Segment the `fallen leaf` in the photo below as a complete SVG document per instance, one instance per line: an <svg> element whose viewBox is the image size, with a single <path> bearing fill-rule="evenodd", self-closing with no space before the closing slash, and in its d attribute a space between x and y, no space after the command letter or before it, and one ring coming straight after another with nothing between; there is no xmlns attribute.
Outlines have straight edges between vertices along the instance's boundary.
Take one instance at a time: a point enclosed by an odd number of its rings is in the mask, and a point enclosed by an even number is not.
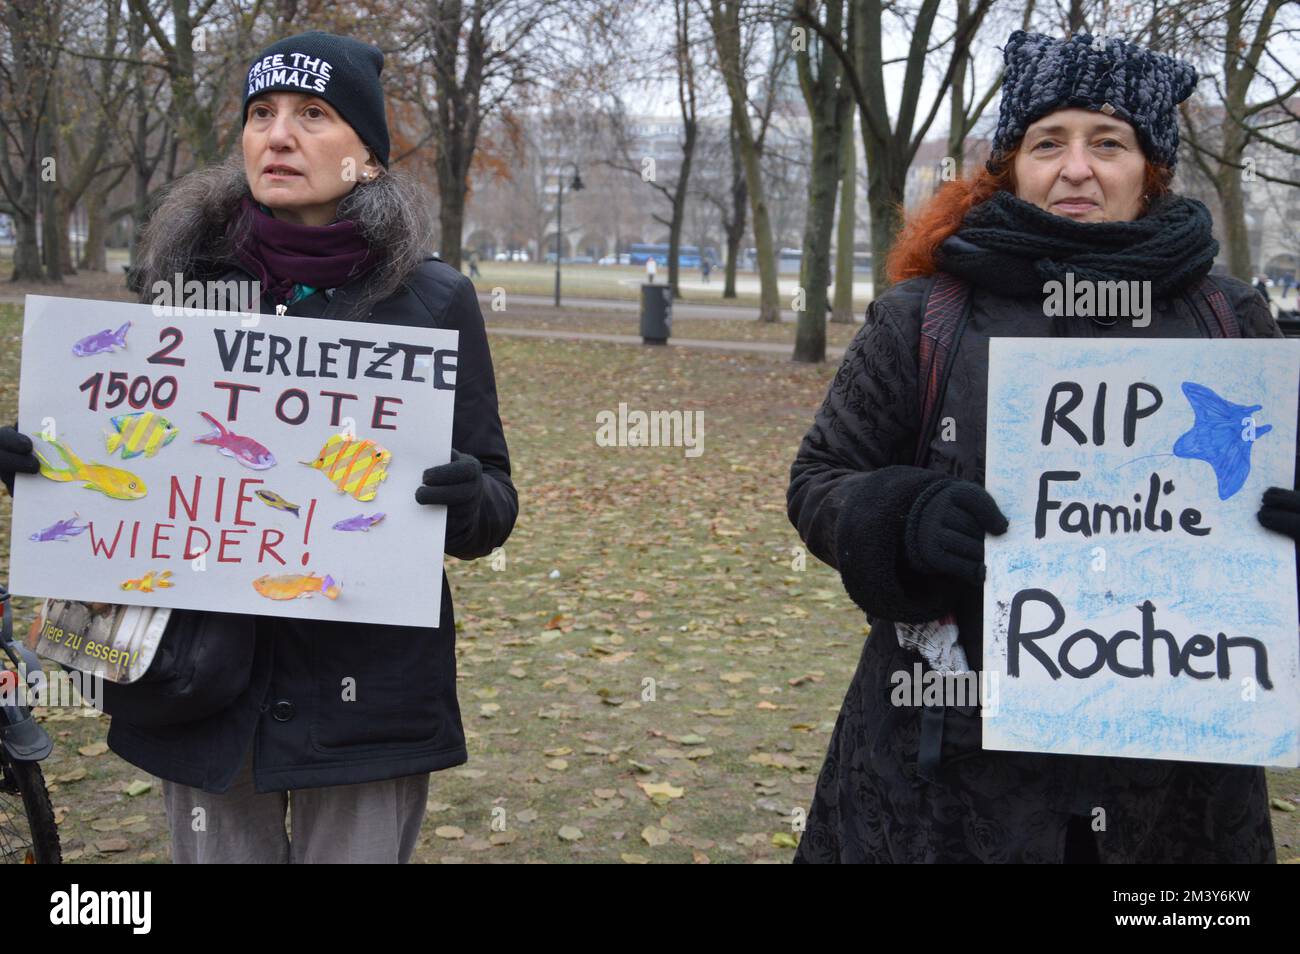
<svg viewBox="0 0 1300 954"><path fill-rule="evenodd" d="M668 782L653 783L649 782L638 782L637 784L650 799L663 798L674 799L684 796L685 788L677 787Z"/></svg>
<svg viewBox="0 0 1300 954"><path fill-rule="evenodd" d="M661 828L653 826L648 826L642 830L641 835L642 839L649 845L653 847L661 846L666 844L670 841L671 837L669 832Z"/></svg>

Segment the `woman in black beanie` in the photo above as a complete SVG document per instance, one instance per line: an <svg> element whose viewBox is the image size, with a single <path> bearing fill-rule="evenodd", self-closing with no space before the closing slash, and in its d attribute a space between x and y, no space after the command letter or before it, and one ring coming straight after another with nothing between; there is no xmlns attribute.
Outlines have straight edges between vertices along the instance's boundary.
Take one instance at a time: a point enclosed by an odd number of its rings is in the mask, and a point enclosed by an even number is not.
<svg viewBox="0 0 1300 954"><path fill-rule="evenodd" d="M113 717L107 743L121 757L162 779L175 862L406 862L414 850L427 800L429 773L468 761L456 693L455 624L450 589L443 573L441 619L424 626L386 626L173 609L154 663L138 683L105 686L105 710ZM430 254L432 227L426 196L414 181L388 169L389 143L380 79L383 57L379 49L345 37L312 32L279 41L260 53L249 69L244 97L242 149L225 163L195 172L174 184L141 239L135 280L145 302L161 283L195 279L262 283L261 312L458 330L459 336L451 463L428 468L413 493L418 503L447 506L446 553L466 561L487 555L510 535L518 510L484 323L472 282ZM30 440L9 427L0 431L0 473L12 490L13 471L35 472ZM292 805L292 835L285 829L288 806Z"/></svg>
<svg viewBox="0 0 1300 954"><path fill-rule="evenodd" d="M891 706L892 673L982 669L984 539L1007 530L1007 520L984 486L988 339L993 336L1092 338L1280 337L1279 329L1248 283L1208 274L1218 249L1205 206L1169 191L1178 145L1176 105L1190 95L1198 76L1186 63L1124 43L1081 35L1062 41L1017 30L1008 40L1000 119L989 163L976 176L949 183L909 220L891 254L888 271L897 284L874 300L790 469L788 515L813 554L840 571L846 590L874 624L835 725L795 862L1272 862L1275 858L1264 769L1241 766L982 750L979 708ZM1075 280L1149 282L1154 303L1149 322L1044 315L1044 284L1072 273ZM1260 523L1295 538L1300 531L1300 494L1275 487L1264 495ZM954 302L949 342L932 318L922 329L932 288L940 288L932 317ZM960 422L953 440L934 426L948 417ZM936 353L951 363L937 377Z"/></svg>

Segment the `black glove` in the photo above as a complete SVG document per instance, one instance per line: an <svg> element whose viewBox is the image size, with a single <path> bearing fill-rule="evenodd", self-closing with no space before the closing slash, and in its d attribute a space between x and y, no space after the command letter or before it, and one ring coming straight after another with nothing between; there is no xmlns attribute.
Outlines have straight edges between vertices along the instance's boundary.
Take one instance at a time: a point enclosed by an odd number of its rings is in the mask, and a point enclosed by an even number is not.
<svg viewBox="0 0 1300 954"><path fill-rule="evenodd" d="M15 476L18 472L33 474L39 473L40 468L39 461L33 452L33 446L30 438L18 431L16 421L14 425L0 428L0 482L3 482L11 497L13 496Z"/></svg>
<svg viewBox="0 0 1300 954"><path fill-rule="evenodd" d="M909 567L920 573L946 575L978 586L984 579L984 538L986 533L1003 534L1009 523L989 493L978 483L957 479L938 480L924 489L913 504L908 514L904 542L904 557Z"/></svg>
<svg viewBox="0 0 1300 954"><path fill-rule="evenodd" d="M1266 528L1286 535L1295 540L1300 540L1300 492L1277 487L1273 487L1266 490L1263 496L1263 504L1257 514L1257 519Z"/></svg>
<svg viewBox="0 0 1300 954"><path fill-rule="evenodd" d="M472 455L462 453L452 448L450 463L425 469L422 485L416 489L416 499L419 504L448 506L446 538L449 545L468 536L477 524L483 492L483 475L481 462Z"/></svg>

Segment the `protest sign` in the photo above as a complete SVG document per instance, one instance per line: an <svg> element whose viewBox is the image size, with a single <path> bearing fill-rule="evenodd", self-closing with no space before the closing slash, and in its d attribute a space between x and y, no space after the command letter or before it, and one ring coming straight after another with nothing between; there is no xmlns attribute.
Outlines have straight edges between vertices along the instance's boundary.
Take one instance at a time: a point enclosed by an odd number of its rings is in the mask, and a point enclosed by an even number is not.
<svg viewBox="0 0 1300 954"><path fill-rule="evenodd" d="M457 332L362 322L185 310L132 304L27 296L22 348L19 423L43 461L41 475L19 475L15 487L10 568L12 592L72 600L433 627L439 621L445 508L421 506L414 498L425 468L449 461L457 352Z"/></svg>
<svg viewBox="0 0 1300 954"><path fill-rule="evenodd" d="M1300 718L1295 543L1260 526L1256 516L1267 487L1293 488L1300 342L1287 340L1163 341L993 338L990 343L986 486L1010 521L1006 535L987 538L984 602L984 662L1000 682L997 714L984 721L983 746L995 749L1251 764L1298 765Z"/></svg>

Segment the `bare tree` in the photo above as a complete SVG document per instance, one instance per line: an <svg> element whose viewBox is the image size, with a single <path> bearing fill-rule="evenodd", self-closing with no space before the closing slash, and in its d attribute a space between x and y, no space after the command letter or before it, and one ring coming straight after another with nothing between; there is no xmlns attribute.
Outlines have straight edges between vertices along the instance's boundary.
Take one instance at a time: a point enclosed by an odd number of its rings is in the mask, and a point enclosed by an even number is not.
<svg viewBox="0 0 1300 954"><path fill-rule="evenodd" d="M4 12L7 37L5 56L0 57L0 129L3 133L3 147L0 151L0 184L5 200L4 210L14 218L16 241L13 262L13 281L45 279L36 227L42 202L53 189L51 176L57 176L57 166L49 152L49 114L58 56L48 54L46 47L57 44L61 19L61 4L30 0L10 0Z"/></svg>
<svg viewBox="0 0 1300 954"><path fill-rule="evenodd" d="M796 361L823 362L826 354L826 320L831 238L842 150L841 129L851 124L851 95L837 56L817 34L796 34L794 50L800 83L811 121L811 161L800 280L805 306L799 314L793 357ZM841 38L845 33L844 0L829 0L815 4L813 0L795 0L795 18L813 20L824 14L821 33Z"/></svg>
<svg viewBox="0 0 1300 954"><path fill-rule="evenodd" d="M84 254L76 266L105 270L106 196L125 175L130 162L114 153L117 124L130 90L130 74L117 46L122 40L122 5L116 0L106 0L99 9L92 8L77 31L88 37L88 56L71 49L64 50L60 105L62 112L61 154L66 157L58 181L59 204L56 224L66 269L75 267L68 252L69 219L73 210L85 200L89 228ZM75 84L76 95L68 95L68 84Z"/></svg>
<svg viewBox="0 0 1300 954"><path fill-rule="evenodd" d="M541 83L553 85L567 81L579 61L594 73L600 73L594 39L615 15L613 3L581 0L565 5L539 0L425 0L420 17L399 49L405 66L416 81L406 94L423 118L424 133L412 149L432 143L439 203L441 257L449 263L460 268L466 199L472 167L483 123L526 86ZM569 25L573 19L585 19L591 29L570 32Z"/></svg>
<svg viewBox="0 0 1300 954"><path fill-rule="evenodd" d="M777 264L770 217L762 175L760 141L749 111L748 81L742 41L741 14L743 0L709 0L709 18L714 40L718 65L734 108L732 117L736 127L736 140L745 177L752 218L760 281L760 321L780 322L780 309ZM780 42L777 21L773 20L772 59L784 61L789 55L789 44Z"/></svg>
<svg viewBox="0 0 1300 954"><path fill-rule="evenodd" d="M634 176L653 191L667 205L668 215L655 211L651 213L652 219L668 228L668 285L674 298L680 299L679 255L693 168L700 136L700 94L697 76L699 71L691 36L694 15L691 0L672 0L673 22L672 42L666 50L655 50L645 64L647 77L637 76L638 82L653 77L662 77L665 68L672 70L678 112L681 122L681 134L676 145L681 157L666 170L655 160L653 167L646 165L656 157L633 155L641 138L633 129L621 98L613 98L606 117L617 158L605 159L604 164Z"/></svg>
<svg viewBox="0 0 1300 954"><path fill-rule="evenodd" d="M1281 128L1300 122L1300 117L1288 102L1300 92L1295 62L1286 62L1270 49L1283 36L1295 36L1297 24L1293 19L1289 26L1278 19L1288 6L1287 0L1229 0L1225 2L1171 7L1169 13L1173 21L1169 41L1181 49L1202 51L1216 61L1218 69L1212 74L1217 102L1208 107L1189 100L1180 106L1190 157L1212 187L1220 205L1220 228L1232 275L1248 281L1252 276L1243 184L1255 178L1300 187L1296 180L1267 173L1258 156L1245 154L1253 145L1260 154L1265 147L1298 156L1300 151L1288 141ZM1265 95L1250 102L1252 90L1268 89ZM1288 12L1294 17L1298 10L1293 2ZM1280 84L1270 73L1283 76Z"/></svg>
<svg viewBox="0 0 1300 954"><path fill-rule="evenodd" d="M959 9L948 40L933 40L941 0L923 0L918 4L888 4L881 0L851 0L853 29L849 48L814 22L805 20L841 58L857 103L868 170L868 201L870 209L874 288L877 294L889 286L883 266L901 223L907 171L931 127L959 67L963 68L972 42L995 0L977 0L966 13ZM906 56L897 61L884 58L885 14L899 19L910 35ZM918 123L922 87L933 54L946 48L948 52L938 89L928 110ZM897 120L890 119L885 69L897 62L905 64Z"/></svg>
<svg viewBox="0 0 1300 954"><path fill-rule="evenodd" d="M731 97L728 89L729 119L727 126L727 165L730 174L726 182L716 181L698 191L701 196L718 210L723 227L726 250L725 258L723 299L736 299L736 278L741 246L746 232L750 203L747 172L741 140L741 115L752 109L753 150L760 168L764 165L768 139L779 97L779 79L789 60L789 45L780 45L775 29L770 37L776 45L765 61L761 81L755 84L757 96L751 94L747 84L745 102L738 104ZM764 28L769 25L761 17L753 16L741 21L740 59L747 76L752 62L761 59L756 48L764 37ZM714 68L718 68L715 49Z"/></svg>
<svg viewBox="0 0 1300 954"><path fill-rule="evenodd" d="M851 113L841 128L839 215L836 236L835 284L830 323L854 324L853 297L856 223L857 161L854 124Z"/></svg>
<svg viewBox="0 0 1300 954"><path fill-rule="evenodd" d="M160 54L170 88L169 122L174 126L176 137L186 145L197 166L214 162L229 149L239 128L238 124L223 131L220 117L232 104L232 97L239 87L229 81L232 68L240 76L254 52L249 26L260 12L261 2L255 6L251 17L234 9L224 31L213 10L217 0L173 0L156 10L150 0L127 0L132 13L138 18Z"/></svg>

